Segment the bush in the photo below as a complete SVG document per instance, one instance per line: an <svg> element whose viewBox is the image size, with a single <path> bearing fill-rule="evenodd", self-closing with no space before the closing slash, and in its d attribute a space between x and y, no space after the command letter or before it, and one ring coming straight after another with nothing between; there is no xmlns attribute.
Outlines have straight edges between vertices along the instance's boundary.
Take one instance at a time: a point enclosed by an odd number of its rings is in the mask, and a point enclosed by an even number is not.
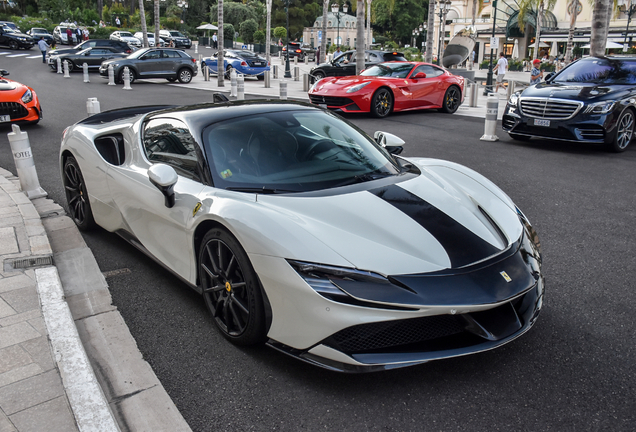
<svg viewBox="0 0 636 432"><path fill-rule="evenodd" d="M224 23L223 27L223 31L224 39L227 40L234 40L235 33L235 29L233 25L228 23L226 24Z"/></svg>
<svg viewBox="0 0 636 432"><path fill-rule="evenodd" d="M253 38L256 43L262 44L265 40L265 32L261 30L254 31Z"/></svg>
<svg viewBox="0 0 636 432"><path fill-rule="evenodd" d="M258 30L258 26L257 22L253 19L248 19L240 24L239 30L242 38L245 43L252 43L254 40L254 33Z"/></svg>
<svg viewBox="0 0 636 432"><path fill-rule="evenodd" d="M279 39L283 41L286 39L287 32L286 31L285 27L277 27L273 29L273 35L275 39Z"/></svg>

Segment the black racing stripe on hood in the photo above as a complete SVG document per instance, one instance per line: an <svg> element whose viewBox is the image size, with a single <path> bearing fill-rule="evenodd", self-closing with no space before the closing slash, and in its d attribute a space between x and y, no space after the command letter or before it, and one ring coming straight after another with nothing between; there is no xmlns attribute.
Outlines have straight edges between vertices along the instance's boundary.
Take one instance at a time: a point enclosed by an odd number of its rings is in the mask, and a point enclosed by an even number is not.
<svg viewBox="0 0 636 432"><path fill-rule="evenodd" d="M431 204L414 194L396 185L390 185L368 191L382 199L407 215L419 224L438 240L444 248L450 259L452 268L462 267L484 259L501 251L497 248L485 241L461 224Z"/></svg>

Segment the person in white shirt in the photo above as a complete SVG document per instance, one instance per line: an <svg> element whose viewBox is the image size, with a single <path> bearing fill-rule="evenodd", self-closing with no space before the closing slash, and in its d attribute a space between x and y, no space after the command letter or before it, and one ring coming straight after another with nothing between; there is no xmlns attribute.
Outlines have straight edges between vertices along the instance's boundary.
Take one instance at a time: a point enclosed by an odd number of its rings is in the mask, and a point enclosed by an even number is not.
<svg viewBox="0 0 636 432"><path fill-rule="evenodd" d="M500 86L505 89L503 82L504 77L508 66L508 62L503 52L501 52L500 57L496 65L497 69L497 75L496 84L494 92L497 93Z"/></svg>
<svg viewBox="0 0 636 432"><path fill-rule="evenodd" d="M46 55L47 49L51 48L50 47L44 39L42 36L38 42L38 46L40 50L42 53L43 59L43 63L46 63Z"/></svg>

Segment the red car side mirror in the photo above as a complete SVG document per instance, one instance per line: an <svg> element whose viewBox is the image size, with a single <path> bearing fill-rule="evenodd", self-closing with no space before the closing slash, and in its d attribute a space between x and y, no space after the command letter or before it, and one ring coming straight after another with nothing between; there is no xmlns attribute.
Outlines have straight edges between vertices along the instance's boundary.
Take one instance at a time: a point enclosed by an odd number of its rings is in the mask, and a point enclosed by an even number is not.
<svg viewBox="0 0 636 432"><path fill-rule="evenodd" d="M419 72L413 77L411 78L415 79L419 79L426 78L426 74L423 72Z"/></svg>

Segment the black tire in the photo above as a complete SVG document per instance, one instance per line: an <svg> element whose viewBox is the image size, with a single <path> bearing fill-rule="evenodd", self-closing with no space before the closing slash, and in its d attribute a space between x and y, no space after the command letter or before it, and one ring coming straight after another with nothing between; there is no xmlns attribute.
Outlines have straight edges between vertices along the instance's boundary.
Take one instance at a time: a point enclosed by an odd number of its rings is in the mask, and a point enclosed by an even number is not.
<svg viewBox="0 0 636 432"><path fill-rule="evenodd" d="M304 58L305 58L304 54L300 54L298 57L298 62L304 62Z"/></svg>
<svg viewBox="0 0 636 432"><path fill-rule="evenodd" d="M391 92L388 88L383 87L377 90L374 94L372 98L371 105L371 112L372 116L379 118L383 118L389 115L393 108L393 96Z"/></svg>
<svg viewBox="0 0 636 432"><path fill-rule="evenodd" d="M134 70L129 68L130 78L130 84L133 84L134 80L135 82L136 76ZM120 71L120 72L118 75L118 79L120 83L124 83L124 75L125 71L123 67Z"/></svg>
<svg viewBox="0 0 636 432"><path fill-rule="evenodd" d="M259 74L258 76L257 74L257 79L260 80L264 80L264 74Z"/></svg>
<svg viewBox="0 0 636 432"><path fill-rule="evenodd" d="M265 315L260 283L247 255L237 240L226 230L222 228L215 228L207 233L203 239L200 247L198 260L200 283L206 305L212 314L215 324L225 338L238 345L252 345L264 342L266 337Z"/></svg>
<svg viewBox="0 0 636 432"><path fill-rule="evenodd" d="M183 68L179 70L177 74L179 82L183 84L186 84L191 82L193 77L193 73L190 69L186 68Z"/></svg>
<svg viewBox="0 0 636 432"><path fill-rule="evenodd" d="M523 135L521 135L513 133L509 133L509 136L513 139L519 141L528 141L532 138L531 137Z"/></svg>
<svg viewBox="0 0 636 432"><path fill-rule="evenodd" d="M68 64L68 69L69 73L73 71L74 67L74 65L72 61L68 60L63 60L62 63L62 69L64 72L64 64Z"/></svg>
<svg viewBox="0 0 636 432"><path fill-rule="evenodd" d="M446 91L444 96L442 109L441 110L446 113L450 113L451 114L457 111L461 102L461 92L459 88L455 86L450 86Z"/></svg>
<svg viewBox="0 0 636 432"><path fill-rule="evenodd" d="M172 78L168 78L166 79L170 82L176 82L177 80L177 78L171 77Z"/></svg>
<svg viewBox="0 0 636 432"><path fill-rule="evenodd" d="M67 201L69 209L69 214L80 230L86 231L93 229L97 226L95 222L90 204L89 197L81 171L75 157L68 157L64 163L63 172L63 182Z"/></svg>
<svg viewBox="0 0 636 432"><path fill-rule="evenodd" d="M11 50L18 50L19 48L18 42L11 40L8 45Z"/></svg>
<svg viewBox="0 0 636 432"><path fill-rule="evenodd" d="M230 65L227 65L226 70L224 76L226 79L230 79L231 77L231 72L233 69L234 68Z"/></svg>
<svg viewBox="0 0 636 432"><path fill-rule="evenodd" d="M326 76L324 72L320 71L317 71L313 73L314 80L317 81L325 77Z"/></svg>
<svg viewBox="0 0 636 432"><path fill-rule="evenodd" d="M617 128L615 137L608 146L609 150L613 152L624 152L632 140L633 140L636 120L635 112L630 109L626 109L621 115L617 123Z"/></svg>

